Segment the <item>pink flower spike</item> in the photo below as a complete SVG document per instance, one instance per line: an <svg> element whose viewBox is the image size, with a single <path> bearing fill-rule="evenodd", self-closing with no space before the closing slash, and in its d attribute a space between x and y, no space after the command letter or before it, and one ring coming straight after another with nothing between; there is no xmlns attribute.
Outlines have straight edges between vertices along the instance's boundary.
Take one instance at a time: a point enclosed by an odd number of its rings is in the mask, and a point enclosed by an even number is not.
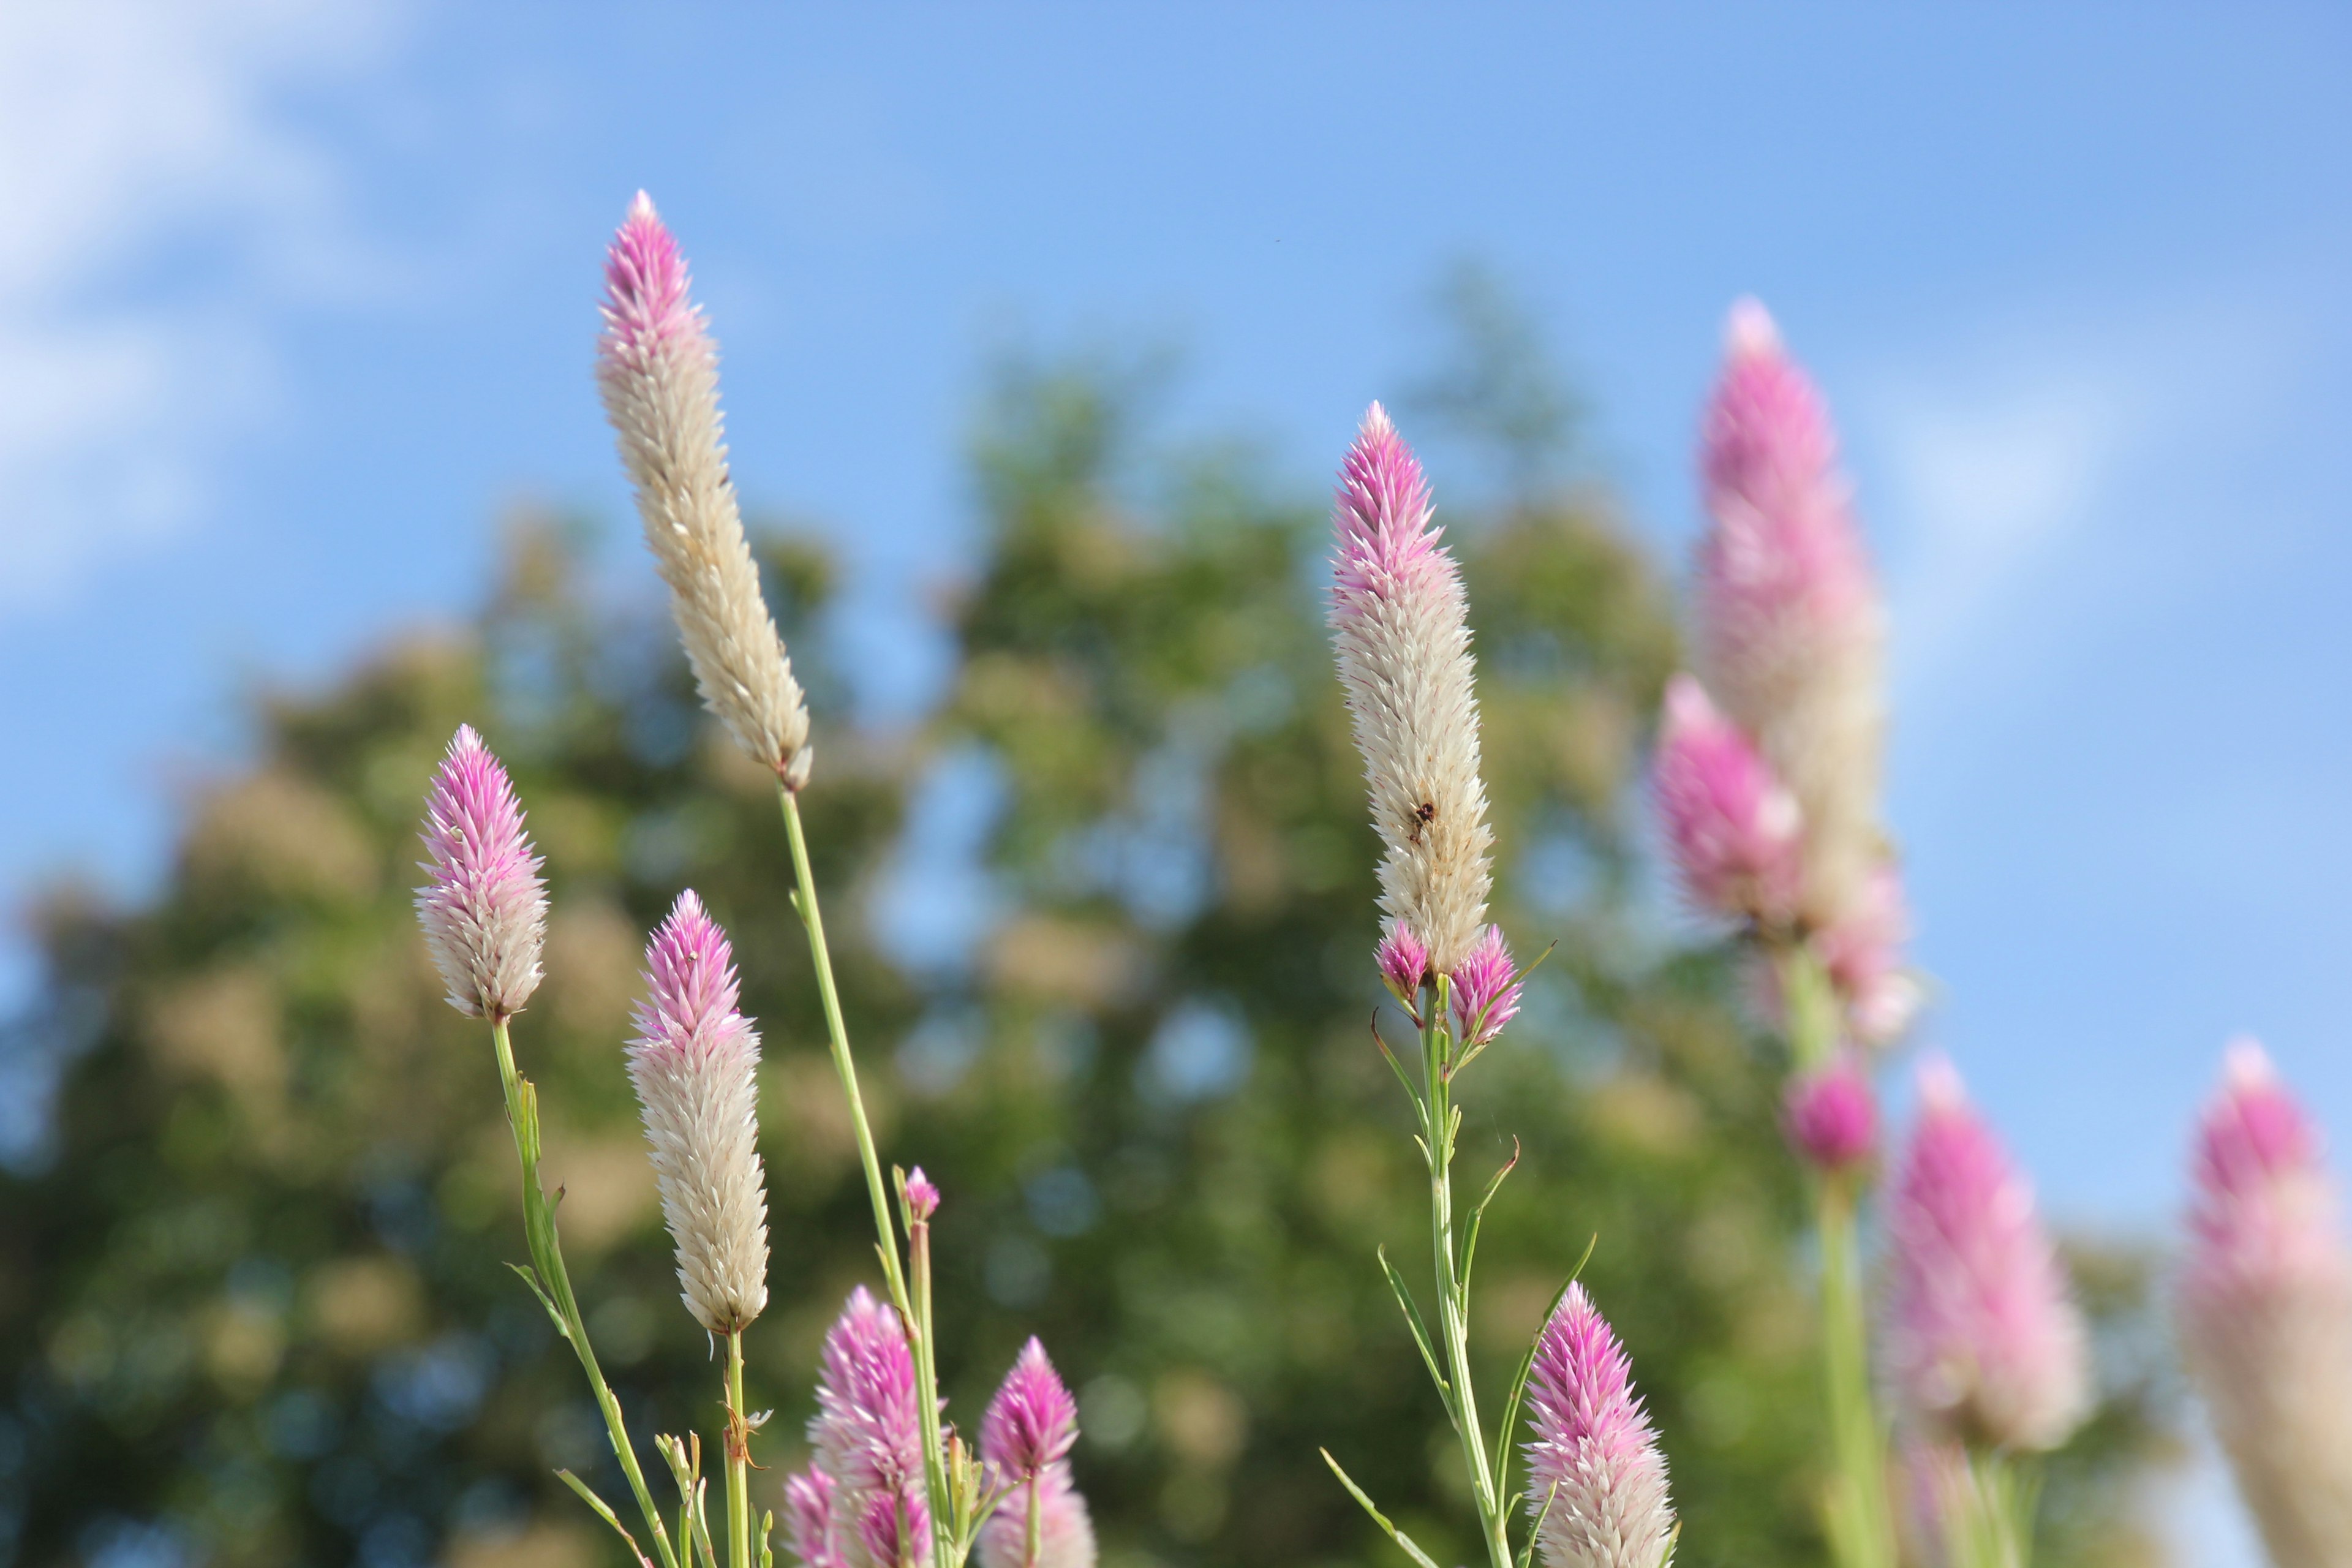
<svg viewBox="0 0 2352 1568"><path fill-rule="evenodd" d="M1686 897L1700 909L1771 927L1786 925L1797 915L1802 876L1801 811L1744 733L1717 710L1696 679L1677 674L1667 687L1653 787L1669 848Z"/></svg>
<svg viewBox="0 0 2352 1568"><path fill-rule="evenodd" d="M1442 547L1423 469L1377 403L1344 461L1333 512L1337 549L1328 619L1354 737L1365 762L1373 822L1385 847L1380 872L1382 911L1424 943L1433 973L1450 973L1466 956L1485 921L1492 837L1479 769L1479 722L1465 593L1456 563Z"/></svg>
<svg viewBox="0 0 2352 1568"><path fill-rule="evenodd" d="M1814 945L1841 1003L1848 1032L1857 1042L1874 1047L1892 1044L1908 1029L1922 1002L1917 978L1903 965L1903 947L1911 935L1908 910L1899 872L1892 862L1882 858L1862 881L1839 921L1815 935Z"/></svg>
<svg viewBox="0 0 2352 1568"><path fill-rule="evenodd" d="M415 904L429 951L443 979L448 1003L464 1014L501 1021L520 1011L540 984L547 905L539 858L527 835L523 815L508 773L470 726L460 725L428 792L423 836L430 859L419 865L429 879L415 891Z"/></svg>
<svg viewBox="0 0 2352 1568"><path fill-rule="evenodd" d="M1817 1171L1828 1175L1849 1172L1866 1164L1877 1152L1880 1114L1868 1074L1854 1055L1843 1051L1827 1066L1792 1079L1783 1101L1782 1124L1791 1148Z"/></svg>
<svg viewBox="0 0 2352 1568"><path fill-rule="evenodd" d="M674 1240L684 1299L700 1323L712 1333L732 1332L755 1319L766 1305L768 1249L763 1167L757 1150L759 1035L737 1010L738 984L726 936L690 890L683 893L646 952L648 997L635 1011L637 1036L627 1050L628 1074L639 1099L667 1227Z"/></svg>
<svg viewBox="0 0 2352 1568"><path fill-rule="evenodd" d="M1417 1007L1419 993L1431 973L1426 948L1406 923L1391 919L1377 949L1377 962L1383 980L1391 994L1409 1008Z"/></svg>
<svg viewBox="0 0 2352 1568"><path fill-rule="evenodd" d="M1452 1003L1458 1045L1474 1047L1486 1045L1497 1036L1517 1013L1524 987L1503 934L1497 926L1488 924L1468 955L1451 975Z"/></svg>
<svg viewBox="0 0 2352 1568"><path fill-rule="evenodd" d="M2187 1253L2179 1285L2178 1315L2184 1359L2274 1563L2328 1565L2352 1559L2352 1262L2339 1228L2336 1194L2324 1164L2320 1132L2254 1042L2242 1038L2230 1047L2224 1083L2205 1110L2197 1142Z"/></svg>
<svg viewBox="0 0 2352 1568"><path fill-rule="evenodd" d="M930 1535L914 1363L897 1312L859 1285L825 1338L820 1361L816 1411L807 1430L817 1466L832 1479L832 1537L844 1553L845 1568L896 1568L898 1557L875 1552L877 1545L898 1548L920 1540L919 1557L928 1552ZM903 1504L909 1525L903 1532L898 1529L898 1510ZM874 1532L887 1528L892 1536L878 1541Z"/></svg>
<svg viewBox="0 0 2352 1568"><path fill-rule="evenodd" d="M1730 315L1724 367L1703 421L1701 467L1706 506L1715 524L1699 547L1696 635L1710 690L1725 710L1751 738L1801 805L1806 822L1804 910L1816 925L1832 922L1878 851L1877 801L1884 710L1881 607L1873 574L1851 511L1848 487L1835 466L1837 444L1823 403L1759 304L1743 300Z"/></svg>
<svg viewBox="0 0 2352 1568"><path fill-rule="evenodd" d="M1040 1341L1033 1336L1025 1344L988 1407L981 1427L981 1456L1011 1479L1027 1479L1066 1457L1077 1436L1076 1403L1055 1370Z"/></svg>
<svg viewBox="0 0 2352 1568"><path fill-rule="evenodd" d="M1027 1521L1033 1487L1039 1521L1037 1568L1096 1568L1097 1546L1087 1503L1071 1483L1066 1461L1049 1467L1034 1481L1014 1488L999 1504L981 1531L976 1554L981 1568L1025 1568L1027 1558Z"/></svg>
<svg viewBox="0 0 2352 1568"><path fill-rule="evenodd" d="M1540 1559L1547 1568L1660 1568L1675 1531L1665 1463L1646 1412L1633 1389L1626 1353L1580 1284L1572 1284L1538 1337L1526 1394L1531 1436L1526 1447L1528 1478L1525 1505L1530 1520L1540 1520L1537 1538Z"/></svg>
<svg viewBox="0 0 2352 1568"><path fill-rule="evenodd" d="M1948 1061L1932 1057L1919 1069L1919 1117L1888 1196L1885 1215L1889 1279L1885 1335L1890 1379L1915 1424L1929 1437L1952 1437L2021 1452L2054 1447L2073 1431L2090 1403L2085 1331L2057 1255L2035 1212L2030 1186L1972 1106Z"/></svg>
<svg viewBox="0 0 2352 1568"><path fill-rule="evenodd" d="M647 193L638 191L608 251L606 262L606 334L599 352L619 362L639 363L681 341L699 341L703 331L699 312L688 300L688 272L675 237L660 219Z"/></svg>
<svg viewBox="0 0 2352 1568"><path fill-rule="evenodd" d="M835 1482L822 1468L813 1467L809 1470L789 1477L784 1487L784 1532L787 1548L803 1568L846 1568L835 1541L832 1513Z"/></svg>
<svg viewBox="0 0 2352 1568"><path fill-rule="evenodd" d="M936 1213L941 1199L940 1189L928 1179L920 1166L916 1166L907 1178L907 1197L909 1210L917 1223L925 1223Z"/></svg>

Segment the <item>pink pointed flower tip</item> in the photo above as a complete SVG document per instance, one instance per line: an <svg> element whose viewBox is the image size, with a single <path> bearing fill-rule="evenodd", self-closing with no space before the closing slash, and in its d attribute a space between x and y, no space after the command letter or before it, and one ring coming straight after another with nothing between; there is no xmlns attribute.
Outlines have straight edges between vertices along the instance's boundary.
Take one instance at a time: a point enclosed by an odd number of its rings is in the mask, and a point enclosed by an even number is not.
<svg viewBox="0 0 2352 1568"><path fill-rule="evenodd" d="M1571 1285L1538 1336L1526 1394L1530 1437L1526 1447L1528 1479L1525 1504L1529 1519L1540 1519L1537 1542L1547 1568L1654 1568L1662 1562L1674 1529L1666 1467L1647 1414L1633 1389L1627 1354L1580 1282Z"/></svg>
<svg viewBox="0 0 2352 1568"><path fill-rule="evenodd" d="M1009 1480L1027 1480L1066 1457L1077 1436L1076 1404L1037 1338L1032 1337L1022 1350L984 1414L981 1432L982 1456Z"/></svg>
<svg viewBox="0 0 2352 1568"><path fill-rule="evenodd" d="M834 1533L832 1515L835 1485L831 1476L819 1467L789 1477L783 1489L784 1534L788 1549L803 1568L846 1568Z"/></svg>
<svg viewBox="0 0 2352 1568"><path fill-rule="evenodd" d="M688 302L689 274L675 237L661 220L646 193L639 191L609 249L605 270L607 294L602 308L607 329L600 342L600 353L609 362L637 363L657 349L677 342L701 337L703 330L698 310Z"/></svg>
<svg viewBox="0 0 2352 1568"><path fill-rule="evenodd" d="M1517 1016L1524 986L1499 926L1488 924L1463 963L1451 974L1451 994L1458 1043L1466 1046L1481 1046L1492 1040Z"/></svg>
<svg viewBox="0 0 2352 1568"><path fill-rule="evenodd" d="M922 1485L921 1442L912 1355L897 1313L861 1285L854 1289L840 1317L828 1331L821 1354L816 1412L808 1429L818 1460L845 1497L862 1510L864 1494Z"/></svg>
<svg viewBox="0 0 2352 1568"><path fill-rule="evenodd" d="M459 726L428 791L423 836L429 858L421 867L428 879L415 894L420 923L453 1006L470 1016L502 1019L520 1010L539 984L547 905L539 858L526 833L523 813L507 772L469 725Z"/></svg>
<svg viewBox="0 0 2352 1568"><path fill-rule="evenodd" d="M1793 921L1802 889L1802 823L1800 806L1746 734L1718 710L1695 678L1677 674L1667 687L1654 787L1670 853L1687 898L1703 910L1772 927Z"/></svg>
<svg viewBox="0 0 2352 1568"><path fill-rule="evenodd" d="M1342 466L1335 517L1340 532L1335 595L1342 612L1365 597L1392 593L1401 585L1453 574L1453 564L1438 546L1444 530L1433 525L1431 492L1421 465L1378 402L1371 405Z"/></svg>
<svg viewBox="0 0 2352 1568"><path fill-rule="evenodd" d="M2190 1292L2210 1294L2238 1287L2257 1287L2345 1268L2345 1255L2336 1226L2336 1195L2326 1170L2320 1131L2282 1080L2259 1044L2242 1037L2230 1046L2223 1084L2202 1113L2194 1164L2194 1193L2189 1217L2191 1244L2184 1282Z"/></svg>
<svg viewBox="0 0 2352 1568"><path fill-rule="evenodd" d="M2053 1246L2038 1219L2029 1184L1969 1100L1956 1070L1941 1057L1931 1057L1919 1068L1919 1119L1886 1201L1890 1282L1885 1340L1892 1380L1916 1422L1928 1433L2021 1451L2053 1448L2069 1435L2088 1407L2089 1391L2085 1331Z"/></svg>
<svg viewBox="0 0 2352 1568"><path fill-rule="evenodd" d="M1849 1031L1860 1042L1875 1047L1891 1044L1907 1030L1921 1006L1922 992L1916 977L1903 965L1903 947L1910 936L1909 914L1899 871L1892 862L1882 860L1864 879L1848 910L1815 936L1815 949L1841 1001Z"/></svg>
<svg viewBox="0 0 2352 1568"><path fill-rule="evenodd" d="M1825 404L1808 375L1789 355L1776 324L1759 302L1748 297L1735 303L1726 319L1724 363L1703 424L1702 468L1711 508L1739 507L1779 517L1843 500L1843 484L1832 474L1837 443Z"/></svg>
<svg viewBox="0 0 2352 1568"><path fill-rule="evenodd" d="M651 940L646 954L649 998L635 1009L635 1023L644 1046L651 1049L709 1051L728 1046L748 1026L736 1009L740 990L725 931L708 914L695 891L682 891L671 912Z"/></svg>
<svg viewBox="0 0 2352 1568"><path fill-rule="evenodd" d="M1880 1117L1875 1094L1862 1063L1852 1053L1842 1053L1828 1065L1791 1079L1783 1102L1781 1125L1792 1149L1813 1168L1826 1174L1844 1173L1864 1166L1877 1152Z"/></svg>
<svg viewBox="0 0 2352 1568"><path fill-rule="evenodd" d="M940 1189L928 1178L920 1166L916 1166L906 1179L906 1194L909 1211L917 1223L925 1223L936 1213L941 1199Z"/></svg>
<svg viewBox="0 0 2352 1568"><path fill-rule="evenodd" d="M1377 962L1384 982L1391 993L1408 1006L1416 1006L1418 994L1430 972L1427 949L1410 926L1400 921L1391 921L1377 950Z"/></svg>

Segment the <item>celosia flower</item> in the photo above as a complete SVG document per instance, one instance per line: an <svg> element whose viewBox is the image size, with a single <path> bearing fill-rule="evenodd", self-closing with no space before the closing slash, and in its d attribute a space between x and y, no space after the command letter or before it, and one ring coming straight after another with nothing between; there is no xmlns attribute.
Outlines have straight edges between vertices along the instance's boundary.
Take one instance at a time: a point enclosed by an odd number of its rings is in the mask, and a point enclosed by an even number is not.
<svg viewBox="0 0 2352 1568"><path fill-rule="evenodd" d="M1877 802L1884 710L1881 611L1874 582L1851 512L1848 486L1835 468L1836 442L1822 401L1803 372L1788 356L1769 317L1752 300L1743 300L1730 312L1725 366L1704 419L1701 461L1706 500L1715 524L1699 548L1696 636L1710 692L1758 746L1801 805L1805 825L1805 912L1814 924L1832 924L1881 850Z"/></svg>
<svg viewBox="0 0 2352 1568"><path fill-rule="evenodd" d="M641 191L609 251L596 378L635 493L646 537L672 595L673 612L702 699L745 750L796 789L807 777L809 718L804 699L761 595L759 575L746 540L727 461L718 393L717 352L698 309L688 301L688 270L674 239Z"/></svg>
<svg viewBox="0 0 2352 1568"><path fill-rule="evenodd" d="M1037 1568L1093 1568L1097 1544L1087 1506L1074 1487L1067 1457L1077 1434L1075 1402L1055 1371L1039 1340L1029 1339L985 1413L981 1430L981 1455L1000 1484L1010 1488L983 1529L977 1547L982 1568L1021 1568L1027 1563L1028 1519L1034 1498L1039 1526Z"/></svg>
<svg viewBox="0 0 2352 1568"><path fill-rule="evenodd" d="M2319 1132L2252 1040L2231 1047L2225 1082L2204 1113L2196 1152L2188 1252L2178 1291L2183 1355L2272 1558L2280 1568L2330 1568L2352 1561L2352 1263L2338 1228L2336 1194L2324 1167Z"/></svg>
<svg viewBox="0 0 2352 1568"><path fill-rule="evenodd" d="M834 1480L822 1468L813 1467L788 1479L783 1489L786 1547L803 1568L846 1568L836 1541L833 1518Z"/></svg>
<svg viewBox="0 0 2352 1568"><path fill-rule="evenodd" d="M1677 674L1667 687L1653 786L1670 852L1686 896L1701 909L1775 927L1787 925L1798 912L1802 879L1802 824L1801 807L1740 729L1718 712L1697 680Z"/></svg>
<svg viewBox="0 0 2352 1568"><path fill-rule="evenodd" d="M941 1195L938 1187L929 1181L920 1166L916 1166L907 1178L907 1197L909 1209L917 1223L926 1222L937 1212Z"/></svg>
<svg viewBox="0 0 2352 1568"><path fill-rule="evenodd" d="M1646 1412L1632 1388L1628 1356L1580 1284L1571 1284L1538 1338L1526 1394L1531 1438L1527 1445L1527 1513L1538 1525L1538 1552L1546 1568L1660 1568L1675 1532L1665 1462Z"/></svg>
<svg viewBox="0 0 2352 1568"><path fill-rule="evenodd" d="M1794 1151L1815 1169L1828 1174L1848 1171L1866 1163L1877 1152L1879 1121L1876 1100L1868 1074L1853 1054L1842 1052L1825 1067L1792 1078L1783 1100L1782 1129Z"/></svg>
<svg viewBox="0 0 2352 1568"><path fill-rule="evenodd" d="M1380 872L1382 910L1423 942L1432 971L1448 974L1466 957L1484 923L1492 838L1479 770L1479 727L1465 594L1456 564L1440 544L1423 469L1376 403L1344 462L1333 515L1339 542L1329 619L1356 741L1364 756L1374 824L1386 848Z"/></svg>
<svg viewBox="0 0 2352 1568"><path fill-rule="evenodd" d="M766 1305L768 1247L763 1170L757 1148L758 1035L737 1009L738 985L728 940L691 890L684 892L646 950L648 1000L635 1010L637 1037L627 1048L628 1072L641 1104L667 1225L674 1240L684 1299L699 1322L714 1334L737 1330L755 1319Z"/></svg>
<svg viewBox="0 0 2352 1568"><path fill-rule="evenodd" d="M808 1429L815 1464L830 1481L831 1536L845 1568L895 1568L899 1562L929 1557L930 1533L914 1361L898 1314L862 1287L856 1288L822 1348L816 1410Z"/></svg>
<svg viewBox="0 0 2352 1568"><path fill-rule="evenodd" d="M1419 991L1431 973L1426 948L1407 924L1391 919L1377 949L1376 959L1385 984L1397 998L1410 1006L1414 1005Z"/></svg>
<svg viewBox="0 0 2352 1568"><path fill-rule="evenodd" d="M420 865L429 880L415 891L415 902L423 932L452 1006L467 1015L502 1020L520 1011L540 983L547 904L538 858L525 830L523 815L506 771L470 726L459 726L430 788L423 835L430 858Z"/></svg>
<svg viewBox="0 0 2352 1568"><path fill-rule="evenodd" d="M1950 1437L2020 1451L2054 1447L2072 1432L2088 1405L2085 1331L2052 1242L2040 1224L2028 1184L1973 1108L1948 1061L1932 1058L1919 1070L1919 1117L1887 1200L1885 1219L1890 1278L1885 1337L1891 1381L1916 1427L1930 1438Z"/></svg>
<svg viewBox="0 0 2352 1568"><path fill-rule="evenodd" d="M1500 928L1490 924L1451 977L1452 1004L1458 1040L1463 1046L1481 1046L1494 1039L1517 1013L1524 986Z"/></svg>
<svg viewBox="0 0 2352 1568"><path fill-rule="evenodd" d="M1839 998L1849 1035L1863 1045L1885 1046L1902 1037L1917 1013L1922 994L1916 977L1902 964L1902 949L1909 935L1909 919L1899 872L1891 862L1882 859L1863 879L1838 921L1815 934L1814 948Z"/></svg>

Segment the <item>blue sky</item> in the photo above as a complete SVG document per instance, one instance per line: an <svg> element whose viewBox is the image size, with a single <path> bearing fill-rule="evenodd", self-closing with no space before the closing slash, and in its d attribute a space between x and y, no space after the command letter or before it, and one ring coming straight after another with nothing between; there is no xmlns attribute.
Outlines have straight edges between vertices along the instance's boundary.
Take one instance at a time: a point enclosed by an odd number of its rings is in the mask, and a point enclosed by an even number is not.
<svg viewBox="0 0 2352 1568"><path fill-rule="evenodd" d="M625 502L587 374L598 251L634 189L651 188L689 249L724 347L739 477L751 497L839 528L884 710L913 711L937 671L914 608L972 537L956 449L988 345L1142 335L1184 345L1180 421L1261 431L1300 490L1317 489L1366 401L1396 394L1425 358L1427 290L1451 259L1486 258L1536 303L1596 410L1592 453L1674 561L1695 527L1687 446L1727 302L1760 294L1834 401L1897 616L1893 812L1940 997L1925 1034L1958 1060L2066 1216L2155 1226L2172 1210L2187 1124L2231 1031L2257 1030L2338 1132L2352 1126L2352 717L2344 497L2352 493L2352 18L2339 7L1408 6L497 6L218 0L10 6L0 17L0 163L15 209L0 242L0 726L15 741L0 822L0 879L18 892L68 865L133 891L154 875L177 802L237 748L240 690L320 679L394 627L463 610L483 588L500 510L527 498L618 513Z"/></svg>

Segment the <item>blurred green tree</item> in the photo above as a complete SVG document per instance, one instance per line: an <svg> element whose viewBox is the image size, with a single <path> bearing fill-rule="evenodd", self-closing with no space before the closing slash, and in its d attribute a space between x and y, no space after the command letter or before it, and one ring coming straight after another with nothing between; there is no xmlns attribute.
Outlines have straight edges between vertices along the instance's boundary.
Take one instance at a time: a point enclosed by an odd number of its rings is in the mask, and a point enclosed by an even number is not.
<svg viewBox="0 0 2352 1568"><path fill-rule="evenodd" d="M8 1061L62 1071L42 1157L0 1179L0 1563L567 1567L618 1557L548 1471L566 1464L621 1492L573 1367L503 1261L521 1255L515 1175L487 1041L441 1003L407 906L423 784L455 724L475 721L511 764L548 862L555 909L545 985L517 1026L518 1053L541 1087L566 1242L607 1370L640 1432L715 1426L719 1371L677 1297L620 1058L642 935L688 884L730 928L763 1030L775 1299L751 1335L753 1406L774 1404L765 1488L794 1464L817 1342L850 1284L873 1273L866 1202L827 1060L769 784L702 721L666 625L593 591L577 530L541 519L517 527L501 584L470 629L397 645L322 693L262 700L257 764L194 802L163 890L132 911L59 894L43 911L44 990L6 1037ZM818 766L805 805L885 1158L923 1162L948 1194L939 1229L944 1374L968 1424L1024 1333L1041 1331L1082 1397L1080 1469L1111 1564L1389 1563L1390 1553L1315 1457L1324 1444L1443 1562L1468 1552L1458 1455L1371 1258L1383 1240L1418 1279L1426 1226L1402 1103L1372 1049L1375 845L1320 623L1322 508L1282 501L1248 452L1147 442L1137 379L1114 363L1013 361L998 376L975 437L979 563L944 606L956 656L947 700L913 733L861 730L846 709L828 558L793 535L763 546L771 594L819 711ZM1487 1379L1503 1379L1565 1270L1597 1237L1586 1279L1624 1335L1668 1446L1690 1568L1816 1562L1810 1501L1817 1420L1799 1188L1774 1131L1774 1048L1744 1028L1728 952L1672 947L1637 856L1637 758L1675 646L1666 593L1597 491L1559 480L1570 410L1497 294L1474 279L1456 285L1462 353L1431 385L1432 411L1487 445L1505 476L1490 515L1449 514L1470 577L1500 862L1498 915L1524 954L1557 941L1522 1019L1468 1081L1465 1176L1525 1145L1482 1241L1476 1323ZM2093 1439L2056 1469L2051 1562L2135 1562L2121 1519L2154 1376L2147 1353L2116 1362L2119 1394ZM2110 1319L2139 1324L2145 1283L2127 1258L2100 1276Z"/></svg>

